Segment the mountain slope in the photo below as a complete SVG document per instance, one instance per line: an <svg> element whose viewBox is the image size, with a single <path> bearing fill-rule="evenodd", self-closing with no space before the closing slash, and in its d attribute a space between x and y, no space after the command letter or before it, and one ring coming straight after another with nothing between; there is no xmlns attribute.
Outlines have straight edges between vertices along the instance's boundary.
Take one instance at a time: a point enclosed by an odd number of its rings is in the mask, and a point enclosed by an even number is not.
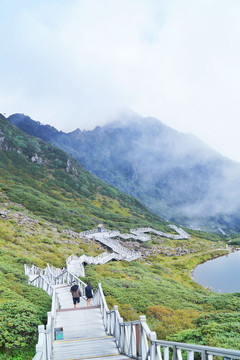
<svg viewBox="0 0 240 360"><path fill-rule="evenodd" d="M182 134L166 126L156 119L145 118L135 115L121 119L103 127L98 127L90 131L83 131L77 130L70 133L59 132L52 127L41 125L22 115L16 114L9 117L10 121L26 132L39 137L66 151L77 159L87 169L103 180L123 191L136 197L153 211L163 217L187 226L199 226L205 228L221 228L227 231L228 229L240 230L239 214L240 204L240 194L238 190L240 185L240 165L222 156L191 135Z"/></svg>
<svg viewBox="0 0 240 360"><path fill-rule="evenodd" d="M76 230L85 230L95 226L100 222L104 222L109 228L117 228L124 230L137 226L146 226L151 224L159 228L165 228L166 222L146 209L139 201L132 197L124 194L103 182L86 171L79 163L64 152L39 139L27 135L18 129L2 116L0 117L0 190L4 190L11 200L22 204L34 213L43 215L47 219L59 223L67 223Z"/></svg>
<svg viewBox="0 0 240 360"><path fill-rule="evenodd" d="M20 131L5 118L0 116L0 291L1 295L0 308L0 352L0 358L12 360L29 360L33 358L38 324L46 319L47 312L50 308L50 301L41 289L35 289L29 286L23 272L23 263L44 267L49 263L62 268L67 257L73 253L80 257L83 253L95 256L105 251L101 245L74 232L95 226L99 221L104 221L107 226L125 230L133 227L149 225L161 229L165 229L165 222L150 212L134 198L123 194L90 174L70 156L39 139L31 137ZM239 294L216 294L198 285L190 278L189 272L199 263L228 252L225 248L226 239L220 235L191 231L191 239L183 240L168 239L153 235L150 242L142 244L127 240L123 246L141 251L143 258L133 262L119 261L97 266L86 266L86 274L95 289L97 284L101 281L110 308L117 303L121 314L127 320L137 319L140 314L146 314L152 331L156 331L158 338L171 340L175 335L182 341L239 349Z"/></svg>

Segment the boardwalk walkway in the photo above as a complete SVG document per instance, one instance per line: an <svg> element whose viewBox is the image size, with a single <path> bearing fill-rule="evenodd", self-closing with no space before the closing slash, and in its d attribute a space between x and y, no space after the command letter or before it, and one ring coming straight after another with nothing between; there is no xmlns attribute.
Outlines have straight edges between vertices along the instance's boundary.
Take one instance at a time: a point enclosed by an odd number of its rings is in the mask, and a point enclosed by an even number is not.
<svg viewBox="0 0 240 360"><path fill-rule="evenodd" d="M112 253L105 252L95 257L87 256L84 254L79 257L72 255L66 259L67 267L68 271L78 276L85 277L84 264L91 264L95 265L100 264L104 264L109 261L114 260L118 260L133 261L141 258L141 252L135 250L131 250L125 247L120 244L119 239L128 240L130 239L142 242L151 241L151 236L145 234L147 233L154 234L160 236L177 240L184 239L189 239L190 235L180 228L175 225L167 225L176 231L177 235L161 232L149 227L143 228L134 229L130 229L131 234L121 234L120 231L111 231L107 230L103 232L98 232L96 229L82 232L78 234L87 238L95 240L101 243L106 247L112 250Z"/></svg>
<svg viewBox="0 0 240 360"><path fill-rule="evenodd" d="M70 291L70 285L74 280L79 285L83 294L85 289L86 284L79 279L67 270L56 269L48 265L45 269L41 269L33 265L30 269L26 264L25 266L25 274L29 276L29 283L45 290L52 298L52 308L48 315L47 326L39 325L38 328L39 335L36 347L36 353L33 360L83 360L87 359L104 360L126 360L131 358L141 360L180 360L185 359L185 354L188 360L214 360L214 356L217 356L219 360L240 360L240 351L236 350L216 348L212 347L159 340L156 337L156 333L151 331L146 322L146 317L142 315L136 320L124 322L119 313L117 305L109 311L102 288L100 283L95 291L93 299L93 307L87 308L85 300L81 297L80 307L76 309L73 308L72 298ZM63 327L63 338L60 340L54 340L54 329Z"/></svg>
<svg viewBox="0 0 240 360"><path fill-rule="evenodd" d="M82 297L80 303L80 307L76 309L73 308L72 297L70 291L70 286L66 285L55 285L55 290L59 297L60 305L60 309L56 311L55 328L62 327L63 329L63 340L55 340L53 343L53 360L78 360L87 359L104 360L111 359L115 360L130 359L124 355L120 355L115 341L115 337L106 335L103 322L102 315L100 311L100 306L86 307L86 302Z"/></svg>

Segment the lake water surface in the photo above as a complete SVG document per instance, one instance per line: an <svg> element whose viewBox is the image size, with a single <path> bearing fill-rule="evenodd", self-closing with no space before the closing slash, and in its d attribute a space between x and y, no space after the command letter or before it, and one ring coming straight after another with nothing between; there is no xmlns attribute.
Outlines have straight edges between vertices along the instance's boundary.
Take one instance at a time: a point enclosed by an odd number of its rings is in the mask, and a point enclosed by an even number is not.
<svg viewBox="0 0 240 360"><path fill-rule="evenodd" d="M212 291L223 293L229 293L240 292L240 251L236 251L225 256L220 257L206 262L197 266L194 270L193 275L195 283L196 282L204 287L210 287Z"/></svg>

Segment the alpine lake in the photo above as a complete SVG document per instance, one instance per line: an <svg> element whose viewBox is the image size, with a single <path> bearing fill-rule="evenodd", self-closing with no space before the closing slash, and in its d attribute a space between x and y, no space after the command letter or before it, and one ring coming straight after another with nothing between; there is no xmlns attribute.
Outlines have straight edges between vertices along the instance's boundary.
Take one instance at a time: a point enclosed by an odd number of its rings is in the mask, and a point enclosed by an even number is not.
<svg viewBox="0 0 240 360"><path fill-rule="evenodd" d="M193 272L193 277L194 281L206 288L219 293L233 293L240 292L240 250L239 250L220 257L206 262L197 266L196 267Z"/></svg>

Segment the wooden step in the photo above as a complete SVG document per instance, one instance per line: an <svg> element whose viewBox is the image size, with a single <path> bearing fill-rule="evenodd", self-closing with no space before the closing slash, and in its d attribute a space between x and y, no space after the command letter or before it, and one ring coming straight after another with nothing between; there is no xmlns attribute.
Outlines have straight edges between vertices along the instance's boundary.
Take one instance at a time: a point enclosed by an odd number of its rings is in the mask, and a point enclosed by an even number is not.
<svg viewBox="0 0 240 360"><path fill-rule="evenodd" d="M104 358L113 358L116 360L124 357L120 355L115 342L115 338L111 336L104 336L104 337L81 339L55 341L53 345L53 360L58 360L89 359L93 358L97 359Z"/></svg>
<svg viewBox="0 0 240 360"><path fill-rule="evenodd" d="M79 309L67 311L57 312L56 316L56 320L55 327L63 327L63 335L65 340L70 339L78 338L79 339L89 338L102 337L106 335L103 324L102 316L99 308L92 308L90 309L86 308L84 309Z"/></svg>

